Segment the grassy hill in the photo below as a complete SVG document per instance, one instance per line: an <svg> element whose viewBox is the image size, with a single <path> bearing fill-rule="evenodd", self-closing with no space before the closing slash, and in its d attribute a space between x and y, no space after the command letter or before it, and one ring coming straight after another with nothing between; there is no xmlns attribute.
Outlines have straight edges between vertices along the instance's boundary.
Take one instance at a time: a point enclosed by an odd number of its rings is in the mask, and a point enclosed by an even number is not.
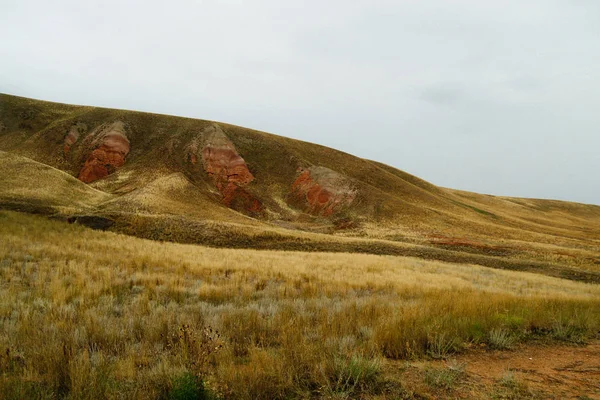
<svg viewBox="0 0 600 400"><path fill-rule="evenodd" d="M43 214L147 238L218 246L296 250L350 252L402 255L534 272L600 283L600 210L598 206L557 201L495 197L437 187L414 176L378 162L363 159L330 148L223 123L147 113L53 103L0 94L0 184L0 207Z"/></svg>

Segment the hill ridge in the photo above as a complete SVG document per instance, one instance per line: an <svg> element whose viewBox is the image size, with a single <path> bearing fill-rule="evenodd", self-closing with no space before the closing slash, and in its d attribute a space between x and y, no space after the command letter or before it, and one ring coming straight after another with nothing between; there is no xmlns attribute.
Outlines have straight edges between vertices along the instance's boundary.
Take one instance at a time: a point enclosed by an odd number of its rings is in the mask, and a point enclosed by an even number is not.
<svg viewBox="0 0 600 400"><path fill-rule="evenodd" d="M154 113L62 104L0 94L0 164L12 171L0 179L0 204L15 203L14 188L21 186L20 204L35 204L47 214L66 219L75 214L85 214L114 221L110 229L155 239L233 246L259 247L279 241L287 243L295 240L309 250L322 240L318 235L326 234L332 249L351 248L340 244L345 237L364 241L363 250L369 251L368 241L381 240L424 246L432 254L445 250L466 254L493 255L513 260L516 266L527 261L557 265L579 273L599 270L600 206L552 200L527 199L485 195L439 187L396 168L320 145L220 122ZM86 183L109 199L101 203L93 201L77 203L72 197L95 197L73 182L60 184L56 174L41 174L34 182L27 174L39 167L33 162L54 168ZM56 188L51 196L37 198L31 194L39 184ZM22 171L15 167L14 156L25 157L17 161L25 166ZM378 246L374 242L371 252L378 253ZM213 236L198 231L205 228ZM159 185L172 180L173 185Z"/></svg>

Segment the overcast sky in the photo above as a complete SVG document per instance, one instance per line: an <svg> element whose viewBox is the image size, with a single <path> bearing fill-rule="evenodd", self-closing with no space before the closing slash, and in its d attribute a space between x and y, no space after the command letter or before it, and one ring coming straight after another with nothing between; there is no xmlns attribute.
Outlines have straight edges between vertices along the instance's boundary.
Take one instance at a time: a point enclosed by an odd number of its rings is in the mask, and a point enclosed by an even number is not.
<svg viewBox="0 0 600 400"><path fill-rule="evenodd" d="M0 92L54 101L149 111L222 121L326 145L363 157L387 163L441 186L499 195L560 199L600 204L600 131L600 0L531 0L299 1L267 0L245 1L126 1L0 0Z"/></svg>

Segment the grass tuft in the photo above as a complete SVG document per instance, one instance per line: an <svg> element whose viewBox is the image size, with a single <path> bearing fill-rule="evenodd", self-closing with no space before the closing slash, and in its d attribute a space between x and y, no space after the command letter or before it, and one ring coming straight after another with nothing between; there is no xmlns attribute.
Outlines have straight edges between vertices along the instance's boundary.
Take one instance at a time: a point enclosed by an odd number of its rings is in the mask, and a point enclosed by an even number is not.
<svg viewBox="0 0 600 400"><path fill-rule="evenodd" d="M488 335L488 344L490 348L498 350L504 350L512 348L516 340L515 335L508 330L503 328L495 328L490 331Z"/></svg>
<svg viewBox="0 0 600 400"><path fill-rule="evenodd" d="M434 388L447 390L451 390L456 386L459 381L465 374L465 365L463 364L452 363L443 368L428 367L425 369L424 378L426 384Z"/></svg>

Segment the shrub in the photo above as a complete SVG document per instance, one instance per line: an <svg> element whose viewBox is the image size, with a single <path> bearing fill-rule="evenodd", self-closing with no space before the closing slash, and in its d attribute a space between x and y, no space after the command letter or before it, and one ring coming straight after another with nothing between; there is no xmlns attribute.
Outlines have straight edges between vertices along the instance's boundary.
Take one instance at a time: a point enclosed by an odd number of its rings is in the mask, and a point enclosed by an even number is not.
<svg viewBox="0 0 600 400"><path fill-rule="evenodd" d="M205 397L203 382L195 376L189 372L186 372L176 377L173 381L171 389L168 396L169 400L198 400L207 398Z"/></svg>

